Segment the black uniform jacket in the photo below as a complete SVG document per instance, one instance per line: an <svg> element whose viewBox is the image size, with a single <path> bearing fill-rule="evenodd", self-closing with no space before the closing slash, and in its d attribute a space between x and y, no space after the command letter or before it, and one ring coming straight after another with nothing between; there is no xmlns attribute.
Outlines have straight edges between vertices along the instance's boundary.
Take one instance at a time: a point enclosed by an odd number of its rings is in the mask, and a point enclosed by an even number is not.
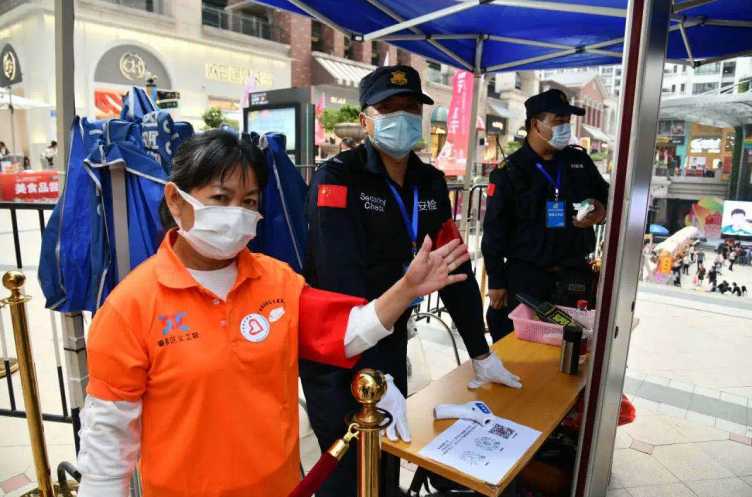
<svg viewBox="0 0 752 497"><path fill-rule="evenodd" d="M510 156L502 167L493 171L489 179L487 210L485 215L482 249L491 289L507 288L506 273L506 264L517 260L544 268L559 266L575 266L583 264L586 256L594 250L595 239L594 230L577 228L572 225L572 217L577 213L572 204L591 198L595 199L606 205L608 197L608 185L584 149L574 146L567 147L558 153L553 160L545 161L525 143L521 148ZM546 228L546 201L554 201L554 186L537 167L538 163L542 165L555 183L557 176L557 168L561 167L561 178L559 199L566 202L565 227L556 229Z"/></svg>
<svg viewBox="0 0 752 497"><path fill-rule="evenodd" d="M401 277L412 259L412 243L396 200L388 185L389 179L380 157L367 138L363 145L339 154L325 163L315 174L310 187L306 209L309 231L304 268L305 279L314 287L362 297L371 300L378 297ZM408 219L413 217L413 188L417 185L419 197L418 248L427 234L432 238L435 248L460 237L453 220L446 182L442 172L422 162L411 152L403 188L392 182L402 198ZM467 262L455 271L468 274L468 280L450 286L440 291L441 299L455 323L472 357L488 352L484 336L484 326L479 288L472 272L471 263ZM406 324L409 311L395 325L394 333L366 352L356 368L371 367L400 376L406 360ZM303 377L331 367L318 364L301 363L301 373Z"/></svg>

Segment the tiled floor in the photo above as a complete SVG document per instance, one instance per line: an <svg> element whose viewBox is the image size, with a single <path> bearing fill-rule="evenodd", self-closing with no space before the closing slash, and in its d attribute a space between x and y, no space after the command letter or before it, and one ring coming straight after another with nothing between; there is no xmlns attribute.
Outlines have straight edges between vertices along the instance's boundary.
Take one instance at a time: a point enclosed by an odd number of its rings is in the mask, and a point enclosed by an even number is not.
<svg viewBox="0 0 752 497"><path fill-rule="evenodd" d="M626 388L637 409L636 422L618 429L609 497L752 497L752 435L749 398L752 394L752 370L749 366L749 352L752 348L752 310L740 307L741 301L723 299L717 296L703 295L696 302L685 299L683 295L664 288L646 287L638 295L637 315L641 322L632 339ZM59 412L60 406L48 313L38 304L42 301L33 266L38 257L38 234L35 213L19 212L25 261L30 261L27 290L34 299L30 305L30 320L43 408L49 412ZM27 489L34 475L25 420L0 417L0 497L15 497ZM421 326L421 342L411 342L410 351L416 372L410 388L419 388L432 378L438 378L456 366L448 338L440 328ZM74 461L74 452L70 425L45 423L49 457L53 470L60 461ZM301 418L301 449L304 466L309 469L320 455L318 447L303 412ZM0 247L11 247L10 224L6 211L0 213ZM12 269L12 251L1 251L0 270ZM7 393L4 381L0 381L0 407L7 408ZM402 485L408 485L412 473L409 465L402 465ZM752 287L752 268L741 268L737 277L748 277L747 286ZM7 313L5 309L6 337L10 340ZM16 392L21 391L15 374ZM462 360L467 360L467 353L461 351Z"/></svg>

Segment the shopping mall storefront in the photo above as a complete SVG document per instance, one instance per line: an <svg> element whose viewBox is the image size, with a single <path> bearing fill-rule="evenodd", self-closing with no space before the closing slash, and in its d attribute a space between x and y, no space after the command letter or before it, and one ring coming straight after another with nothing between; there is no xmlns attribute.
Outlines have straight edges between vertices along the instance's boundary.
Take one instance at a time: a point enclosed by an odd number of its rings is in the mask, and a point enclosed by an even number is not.
<svg viewBox="0 0 752 497"><path fill-rule="evenodd" d="M209 107L219 107L229 119L239 119L243 89L249 84L258 91L290 87L291 81L291 63L286 45L251 37L236 42L213 39L208 36L192 38L180 34L174 18L171 25L165 19L144 17L144 24L131 23L129 28L107 22L97 22L84 10L76 19L75 43L77 48L75 58L76 111L78 115L99 119L117 116L121 107L120 96L132 85L143 86L147 77L155 76L158 89L178 91L180 95L178 106L170 111L176 120L187 120L197 127L203 125L202 115ZM17 117L17 151L32 158L32 167L37 167L34 161L55 136L55 80L49 76L54 68L54 17L43 9L22 6L0 16L0 35L13 47L24 70L23 81L13 87L13 93L48 105L43 108L32 109ZM0 140L9 143L9 139L2 135ZM6 130L0 125L0 133Z"/></svg>

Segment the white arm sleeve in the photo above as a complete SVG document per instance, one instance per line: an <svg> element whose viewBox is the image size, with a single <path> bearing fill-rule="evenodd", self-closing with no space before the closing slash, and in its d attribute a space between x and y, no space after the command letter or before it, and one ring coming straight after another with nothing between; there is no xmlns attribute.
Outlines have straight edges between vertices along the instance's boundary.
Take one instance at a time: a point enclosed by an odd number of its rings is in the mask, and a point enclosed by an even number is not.
<svg viewBox="0 0 752 497"><path fill-rule="evenodd" d="M355 307L351 310L348 321L344 340L345 348L345 353L348 358L353 357L367 350L375 345L379 341L392 333L393 329L386 329L380 321L376 313L375 306L375 301L371 301L368 305Z"/></svg>
<svg viewBox="0 0 752 497"><path fill-rule="evenodd" d="M78 469L83 476L78 493L78 497L125 497L129 495L130 477L136 465L140 452L142 404L140 400L135 402L121 401L105 401L89 395L86 399L84 408L81 413L80 450L78 457Z"/></svg>

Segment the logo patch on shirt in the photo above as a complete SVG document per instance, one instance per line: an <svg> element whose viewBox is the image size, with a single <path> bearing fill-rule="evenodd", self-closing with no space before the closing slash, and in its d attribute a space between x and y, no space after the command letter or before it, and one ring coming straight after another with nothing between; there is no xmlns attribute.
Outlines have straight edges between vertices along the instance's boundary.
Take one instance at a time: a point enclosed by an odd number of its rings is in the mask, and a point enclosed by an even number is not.
<svg viewBox="0 0 752 497"><path fill-rule="evenodd" d="M283 307L279 307L272 309L269 314L269 322L274 323L280 319L285 315L285 311Z"/></svg>
<svg viewBox="0 0 752 497"><path fill-rule="evenodd" d="M264 341L268 337L270 330L270 323L262 314L253 313L244 317L240 324L240 331L242 335L247 341L256 343Z"/></svg>
<svg viewBox="0 0 752 497"><path fill-rule="evenodd" d="M436 200L431 199L431 200L418 201L419 208L419 211L423 212L432 211L437 211L438 209L438 203Z"/></svg>
<svg viewBox="0 0 752 497"><path fill-rule="evenodd" d="M317 199L317 207L347 208L347 196L348 190L347 186L342 185L322 184L318 186Z"/></svg>
<svg viewBox="0 0 752 497"><path fill-rule="evenodd" d="M366 210L383 213L385 210L386 203L386 199L366 194L361 192L360 195L360 199L362 203L363 208Z"/></svg>
<svg viewBox="0 0 752 497"><path fill-rule="evenodd" d="M181 342L185 342L199 339L200 335L198 331L193 331L184 321L187 315L186 311L181 311L173 315L159 315L158 320L162 322L163 326L161 333L163 337L156 342L159 347L163 347ZM177 331L182 333L173 333Z"/></svg>
<svg viewBox="0 0 752 497"><path fill-rule="evenodd" d="M571 168L574 169L584 169L584 165L581 163L573 163L572 165L571 163Z"/></svg>
<svg viewBox="0 0 752 497"><path fill-rule="evenodd" d="M182 323L183 319L187 316L187 312L182 311L177 313L173 316L166 315L162 315L158 316L158 319L163 322L164 326L162 330L162 335L168 335L171 331L175 330L179 330L185 332L190 331L190 327Z"/></svg>

